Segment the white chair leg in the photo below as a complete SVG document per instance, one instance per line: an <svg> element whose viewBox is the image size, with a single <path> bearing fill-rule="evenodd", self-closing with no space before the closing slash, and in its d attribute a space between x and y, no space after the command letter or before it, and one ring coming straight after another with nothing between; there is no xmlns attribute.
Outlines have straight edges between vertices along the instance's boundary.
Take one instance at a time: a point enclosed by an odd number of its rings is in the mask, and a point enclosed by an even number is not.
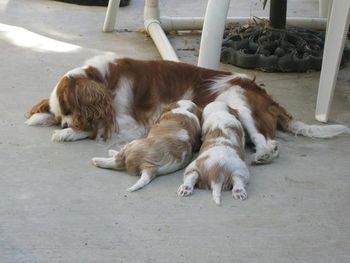
<svg viewBox="0 0 350 263"><path fill-rule="evenodd" d="M218 69L220 61L221 48L223 35L225 27L225 23L227 16L230 0L209 0L207 5L205 17L203 27L202 33L199 53L198 66L214 69Z"/></svg>
<svg viewBox="0 0 350 263"><path fill-rule="evenodd" d="M350 0L337 0L333 2L327 28L325 43L322 66L319 85L315 118L321 122L327 122L330 108L338 73L340 63L346 39L347 31L349 27Z"/></svg>
<svg viewBox="0 0 350 263"><path fill-rule="evenodd" d="M109 0L108 6L103 27L103 32L109 32L113 31L115 26L117 14L119 8L120 2L120 0Z"/></svg>
<svg viewBox="0 0 350 263"><path fill-rule="evenodd" d="M331 1L329 0L319 0L319 17L322 18L327 18L328 16L328 11L331 5Z"/></svg>

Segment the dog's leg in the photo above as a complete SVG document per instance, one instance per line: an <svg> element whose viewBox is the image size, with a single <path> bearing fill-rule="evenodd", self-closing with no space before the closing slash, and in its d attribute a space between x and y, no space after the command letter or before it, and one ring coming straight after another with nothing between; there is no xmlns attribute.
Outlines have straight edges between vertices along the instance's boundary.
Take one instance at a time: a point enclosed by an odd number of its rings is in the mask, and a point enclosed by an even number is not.
<svg viewBox="0 0 350 263"><path fill-rule="evenodd" d="M55 130L52 136L52 141L58 142L69 141L74 141L83 139L87 138L91 136L91 132L85 131L76 131L71 128L67 128L65 129L59 130Z"/></svg>
<svg viewBox="0 0 350 263"><path fill-rule="evenodd" d="M148 184L155 178L156 174L154 171L145 170L143 171L142 171L140 179L132 186L131 187L127 189L127 191L132 192L140 189L141 188L142 188Z"/></svg>
<svg viewBox="0 0 350 263"><path fill-rule="evenodd" d="M57 123L57 122L55 119L53 114L49 113L36 113L34 114L24 123L30 126L42 125L43 126L51 126Z"/></svg>
<svg viewBox="0 0 350 263"><path fill-rule="evenodd" d="M247 105L246 98L242 95L243 91L239 86L234 86L229 89L217 97L217 100L222 101L226 103L232 108L237 110L239 114L239 118L250 138L256 147L256 153L254 154L254 158L253 163L259 164L268 163L278 156L279 146L277 142L273 140L267 139L267 137L259 131L256 125L250 109ZM261 116L259 116L260 121L264 121Z"/></svg>
<svg viewBox="0 0 350 263"><path fill-rule="evenodd" d="M266 138L261 132L259 132L255 124L255 122L251 114L251 112L248 108L244 108L239 110L239 116L243 125L248 133L251 140L256 147L256 152L253 156L254 158L253 163L258 164L262 164L270 162L278 156L279 152L279 144L277 141Z"/></svg>
<svg viewBox="0 0 350 263"><path fill-rule="evenodd" d="M96 166L101 168L110 169L116 169L116 165L115 158L113 157L105 158L95 157L93 158L92 159L92 163Z"/></svg>
<svg viewBox="0 0 350 263"><path fill-rule="evenodd" d="M218 182L212 182L211 185L212 191L212 195L213 199L216 204L217 205L221 205L221 197L222 187L223 183L222 180Z"/></svg>
<svg viewBox="0 0 350 263"><path fill-rule="evenodd" d="M199 178L199 174L196 168L195 161L194 161L186 168L184 176L184 182L178 189L177 194L182 197L191 195L193 193L194 187L197 182Z"/></svg>

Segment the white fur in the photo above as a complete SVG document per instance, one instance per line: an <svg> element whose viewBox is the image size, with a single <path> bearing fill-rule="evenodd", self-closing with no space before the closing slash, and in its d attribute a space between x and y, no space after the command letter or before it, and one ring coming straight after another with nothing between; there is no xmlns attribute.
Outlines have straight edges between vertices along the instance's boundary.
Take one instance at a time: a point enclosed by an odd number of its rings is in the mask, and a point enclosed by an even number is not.
<svg viewBox="0 0 350 263"><path fill-rule="evenodd" d="M52 114L46 113L35 113L25 122L27 125L32 126L37 125L50 126L54 124L55 124L55 118Z"/></svg>
<svg viewBox="0 0 350 263"><path fill-rule="evenodd" d="M91 132L85 131L75 131L71 128L68 128L60 130L55 130L52 136L52 141L58 142L69 141L74 141L87 138L91 135Z"/></svg>
<svg viewBox="0 0 350 263"><path fill-rule="evenodd" d="M70 77L81 76L85 76L86 78L86 73L83 67L78 67L76 68L75 68L69 71L65 74L65 76Z"/></svg>
<svg viewBox="0 0 350 263"><path fill-rule="evenodd" d="M115 158L113 157L105 158L95 157L93 158L92 159L92 163L96 166L102 168L111 169L115 169L116 167Z"/></svg>
<svg viewBox="0 0 350 263"><path fill-rule="evenodd" d="M221 205L221 191L223 182L222 177L220 181L216 183L212 183L211 187L212 189L212 195L213 199L216 204L217 205Z"/></svg>
<svg viewBox="0 0 350 263"><path fill-rule="evenodd" d="M148 172L147 171L143 171L140 178L134 185L126 190L132 192L138 190L151 182L152 178L152 176L148 174Z"/></svg>
<svg viewBox="0 0 350 263"><path fill-rule="evenodd" d="M307 137L326 138L330 138L339 135L343 133L350 133L350 128L343 125L327 125L323 126L319 125L309 125L302 122L294 120L290 122L289 129L292 133L297 134L295 135L300 134Z"/></svg>
<svg viewBox="0 0 350 263"><path fill-rule="evenodd" d="M116 95L114 99L114 104L117 114L117 123L120 128L116 139L118 144L123 144L132 140L145 137L147 133L147 128L142 125L138 124L132 116L133 93L132 90L132 80L125 78L119 79L118 87L116 91Z"/></svg>
<svg viewBox="0 0 350 263"><path fill-rule="evenodd" d="M189 110L193 107L194 107L195 104L189 100L186 100L182 99L184 100L180 100L176 103L181 107L179 108L184 109L188 111Z"/></svg>
<svg viewBox="0 0 350 263"><path fill-rule="evenodd" d="M188 134L187 130L183 129L181 129L176 135L178 139L187 142L185 141L189 141L190 138Z"/></svg>
<svg viewBox="0 0 350 263"><path fill-rule="evenodd" d="M199 125L196 127L200 127L200 124L198 119L196 115L191 112L188 111L187 108L176 108L176 109L171 110L172 113L177 114L181 114L194 119L195 120L197 125ZM187 105L184 106L187 107ZM181 107L181 105L179 106Z"/></svg>
<svg viewBox="0 0 350 263"><path fill-rule="evenodd" d="M101 74L104 77L109 75L110 74L109 69L109 65L110 63L114 63L115 64L116 57L115 54L109 53L111 54L103 54L105 55L96 56L90 59L85 62L85 68L89 67L87 66L92 66L98 70Z"/></svg>
<svg viewBox="0 0 350 263"><path fill-rule="evenodd" d="M56 117L62 117L61 109L60 106L59 101L57 95L57 91L58 85L56 85L50 96L49 102L50 108L50 112L52 112L55 116Z"/></svg>

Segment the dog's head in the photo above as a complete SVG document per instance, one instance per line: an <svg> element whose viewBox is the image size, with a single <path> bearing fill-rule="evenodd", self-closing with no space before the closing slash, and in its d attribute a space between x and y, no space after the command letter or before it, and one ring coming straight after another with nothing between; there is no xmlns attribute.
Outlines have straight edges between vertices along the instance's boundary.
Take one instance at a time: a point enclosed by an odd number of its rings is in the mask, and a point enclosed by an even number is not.
<svg viewBox="0 0 350 263"><path fill-rule="evenodd" d="M45 99L33 106L30 112L30 118L25 122L29 125L45 125L60 124L62 128L71 127L77 130L87 130L92 131L92 137L96 137L98 130L103 128L104 132L103 135L107 138L116 126L115 113L113 106L113 101L111 92L106 88L104 83L98 79L89 76L79 75L71 76L67 74L60 80L52 92L49 99Z"/></svg>

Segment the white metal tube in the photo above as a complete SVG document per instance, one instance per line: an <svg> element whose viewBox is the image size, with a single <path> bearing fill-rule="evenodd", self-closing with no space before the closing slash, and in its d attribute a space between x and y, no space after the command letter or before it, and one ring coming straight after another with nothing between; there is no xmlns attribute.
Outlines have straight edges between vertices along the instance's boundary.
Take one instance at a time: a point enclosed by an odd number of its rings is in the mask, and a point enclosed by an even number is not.
<svg viewBox="0 0 350 263"><path fill-rule="evenodd" d="M202 17L175 17L164 16L160 17L161 24L164 31L168 32L174 30L184 31L189 30L202 30L203 26L204 18ZM306 27L312 29L326 29L327 18L313 18L295 17L291 17L287 19L287 25L291 26L295 26ZM248 22L252 17L231 17L226 19L226 23L236 23L243 24ZM269 19L266 17L260 17L263 19Z"/></svg>
<svg viewBox="0 0 350 263"><path fill-rule="evenodd" d="M145 23L145 27L155 44L159 52L164 60L169 60L178 62L180 60L179 59L176 54L167 37L160 25L160 22L157 20L153 20L149 19L144 22Z"/></svg>
<svg viewBox="0 0 350 263"><path fill-rule="evenodd" d="M202 33L199 53L198 66L204 67L212 69L218 69L220 61L221 45L222 45L223 35L225 27L225 23L227 16L230 0L209 0L207 6L203 27Z"/></svg>
<svg viewBox="0 0 350 263"><path fill-rule="evenodd" d="M109 0L108 6L103 27L103 32L109 32L113 31L115 26L117 14L119 8L120 2L120 0Z"/></svg>

